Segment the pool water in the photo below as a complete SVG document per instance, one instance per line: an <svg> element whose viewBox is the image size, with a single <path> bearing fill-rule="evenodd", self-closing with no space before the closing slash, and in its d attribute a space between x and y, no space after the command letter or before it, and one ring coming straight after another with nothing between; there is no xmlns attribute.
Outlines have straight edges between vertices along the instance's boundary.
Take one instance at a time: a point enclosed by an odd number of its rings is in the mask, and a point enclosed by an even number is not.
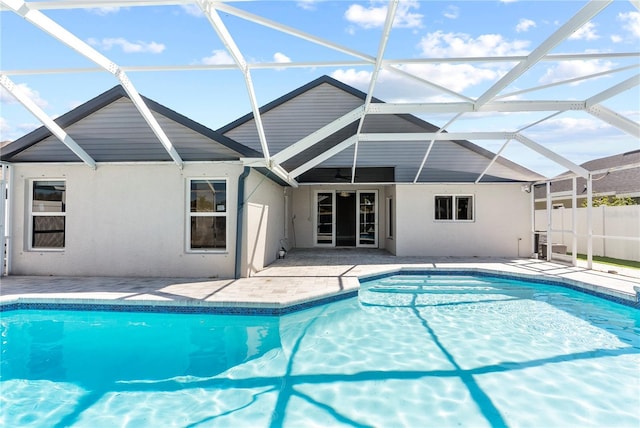
<svg viewBox="0 0 640 428"><path fill-rule="evenodd" d="M1 312L0 425L10 427L188 427L332 427L336 426L415 427L472 427L495 426L552 427L640 427L640 311L565 288L485 276L397 275L364 282L358 297L279 317L216 315L24 310Z"/></svg>

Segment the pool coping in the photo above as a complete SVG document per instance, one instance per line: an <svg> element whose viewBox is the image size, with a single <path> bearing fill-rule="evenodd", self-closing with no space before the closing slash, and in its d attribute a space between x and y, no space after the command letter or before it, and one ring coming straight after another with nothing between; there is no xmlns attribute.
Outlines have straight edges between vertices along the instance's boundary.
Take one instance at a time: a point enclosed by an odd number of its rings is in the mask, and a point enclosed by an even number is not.
<svg viewBox="0 0 640 428"><path fill-rule="evenodd" d="M226 301L209 301L187 298L175 300L131 299L124 300L118 299L61 297L20 296L4 298L0 301L0 312L25 309L78 310L93 310L127 312L180 313L189 314L261 315L274 316L283 315L357 296L362 283L393 275L429 274L442 275L464 275L487 276L528 281L534 283L552 285L568 288L640 310L640 286L634 286L635 294L573 279L544 274L530 274L473 267L416 267L396 266L386 269L382 269L372 273L364 273L346 278L355 280L339 291L332 290L318 293L311 296L295 296L287 300L267 302L258 302L246 300Z"/></svg>

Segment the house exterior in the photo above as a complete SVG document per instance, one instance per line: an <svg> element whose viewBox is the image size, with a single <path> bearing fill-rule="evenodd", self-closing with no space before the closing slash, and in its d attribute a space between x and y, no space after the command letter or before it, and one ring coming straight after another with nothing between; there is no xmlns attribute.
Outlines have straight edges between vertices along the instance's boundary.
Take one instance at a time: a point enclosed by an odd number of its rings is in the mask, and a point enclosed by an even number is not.
<svg viewBox="0 0 640 428"><path fill-rule="evenodd" d="M640 164L640 150L633 151L596 159L586 162L580 165L588 171L594 172L601 171L592 178L593 198L608 197L628 197L633 199L636 204L640 204L640 167L622 169L621 167ZM556 180L551 183L552 208L572 208L572 179ZM585 206L587 197L586 188L586 179L578 176L576 184L577 207ZM535 186L535 209L546 209L546 189L545 185Z"/></svg>
<svg viewBox="0 0 640 428"><path fill-rule="evenodd" d="M239 160L241 156L254 156L255 152L150 100L145 101L185 162L182 168L176 167L120 86L116 87L61 117L58 122L97 163L95 170L79 161L76 155L43 127L8 145L2 152L2 161L10 161L9 240L9 272L18 275L69 275L231 277L245 274L250 269L258 270L274 259L283 232L282 219L283 197L282 187L255 170L245 169ZM267 227L237 232L239 210L237 200L240 185L247 189L243 215L253 224L269 223ZM239 246L244 242L261 243L268 254L257 248ZM246 255L236 258L238 249Z"/></svg>
<svg viewBox="0 0 640 428"><path fill-rule="evenodd" d="M8 273L19 275L82 275L211 277L228 278L250 276L275 260L280 248L347 247L380 248L401 256L527 256L531 254L531 195L522 191L522 184L541 178L525 168L500 158L468 141L357 141L358 120L350 120L303 150L298 149L309 138L362 106L367 95L325 75L261 108L262 124L274 158L300 184L295 188L255 160L262 159L260 139L252 113L214 131L151 100L143 99L185 163L177 166L121 87L115 87L64 115L56 121L77 144L97 162L92 169L46 128L40 128L2 148L1 160L8 166ZM392 114L365 118L361 131L367 133L401 132L405 133L436 132L438 128L412 115ZM356 150L355 176L352 171Z"/></svg>
<svg viewBox="0 0 640 428"><path fill-rule="evenodd" d="M522 183L541 178L523 167L499 158L485 171L495 155L467 141L437 141L429 151L430 141L366 141L358 145L352 144L296 178L302 184L296 189L289 189L287 210L290 214L292 233L286 238L296 247L336 247L345 246L383 248L399 256L501 256L514 257L531 254L531 195L522 191ZM366 94L329 77L323 76L261 108L261 118L274 152L282 153L311 133L362 106ZM414 116L403 114L367 116L362 127L362 133L401 132L405 133L436 132L438 128ZM358 124L355 120L302 153L284 161L283 166L290 171L296 171L322 153L330 152L356 134ZM217 131L259 152L260 146L253 115L249 114ZM356 149L358 153L355 178L351 173Z"/></svg>

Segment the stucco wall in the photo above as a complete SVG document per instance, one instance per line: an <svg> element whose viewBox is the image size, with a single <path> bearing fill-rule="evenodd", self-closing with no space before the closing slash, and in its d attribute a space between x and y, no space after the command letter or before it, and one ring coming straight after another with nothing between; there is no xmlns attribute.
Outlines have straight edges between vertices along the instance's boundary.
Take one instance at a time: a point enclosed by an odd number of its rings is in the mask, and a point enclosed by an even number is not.
<svg viewBox="0 0 640 428"><path fill-rule="evenodd" d="M242 271L241 276L249 276L254 273L261 270L276 259L278 250L281 246L281 240L284 236L285 215L283 187L275 183L258 172L252 171L245 181L245 196L246 204L244 237Z"/></svg>
<svg viewBox="0 0 640 428"><path fill-rule="evenodd" d="M401 256L495 256L506 257L529 256L531 252L531 218L530 195L521 191L521 184L485 184L481 185L467 184L415 184L415 185L396 185L396 255ZM473 222L444 222L434 220L434 196L441 195L474 195L475 217Z"/></svg>
<svg viewBox="0 0 640 428"><path fill-rule="evenodd" d="M237 187L238 178L243 166L235 163L187 163L182 170L172 163L163 164L100 164L95 171L84 165L14 164L12 214L12 260L11 273L21 275L60 275L153 276L215 277L229 278L234 276ZM204 178L227 178L227 250L221 252L197 253L187 251L187 179ZM30 179L66 179L66 243L63 251L29 250L28 221L29 183Z"/></svg>

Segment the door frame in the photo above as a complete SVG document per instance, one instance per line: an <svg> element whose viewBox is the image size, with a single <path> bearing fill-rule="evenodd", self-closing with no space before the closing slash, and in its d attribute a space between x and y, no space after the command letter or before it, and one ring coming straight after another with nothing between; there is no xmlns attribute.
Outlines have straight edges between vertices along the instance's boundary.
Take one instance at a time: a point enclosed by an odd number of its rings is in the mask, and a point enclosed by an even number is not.
<svg viewBox="0 0 640 428"><path fill-rule="evenodd" d="M314 190L312 203L313 209L313 247L336 247L336 228L337 224L336 207L336 198L339 192L346 191L351 193L355 193L356 201L355 223L356 237L356 243L355 248L377 248L379 240L379 220L380 216L379 209L379 192L376 188L371 190L365 189L360 190L354 189L343 189L339 190L335 189L318 189ZM374 221L372 225L374 228L374 238L372 244L361 244L360 241L361 211L360 196L363 193L373 193L375 200L373 204L374 212ZM330 242L318 243L319 233L318 234L319 213L318 198L319 194L331 194L331 238ZM329 216L326 212L324 215Z"/></svg>

